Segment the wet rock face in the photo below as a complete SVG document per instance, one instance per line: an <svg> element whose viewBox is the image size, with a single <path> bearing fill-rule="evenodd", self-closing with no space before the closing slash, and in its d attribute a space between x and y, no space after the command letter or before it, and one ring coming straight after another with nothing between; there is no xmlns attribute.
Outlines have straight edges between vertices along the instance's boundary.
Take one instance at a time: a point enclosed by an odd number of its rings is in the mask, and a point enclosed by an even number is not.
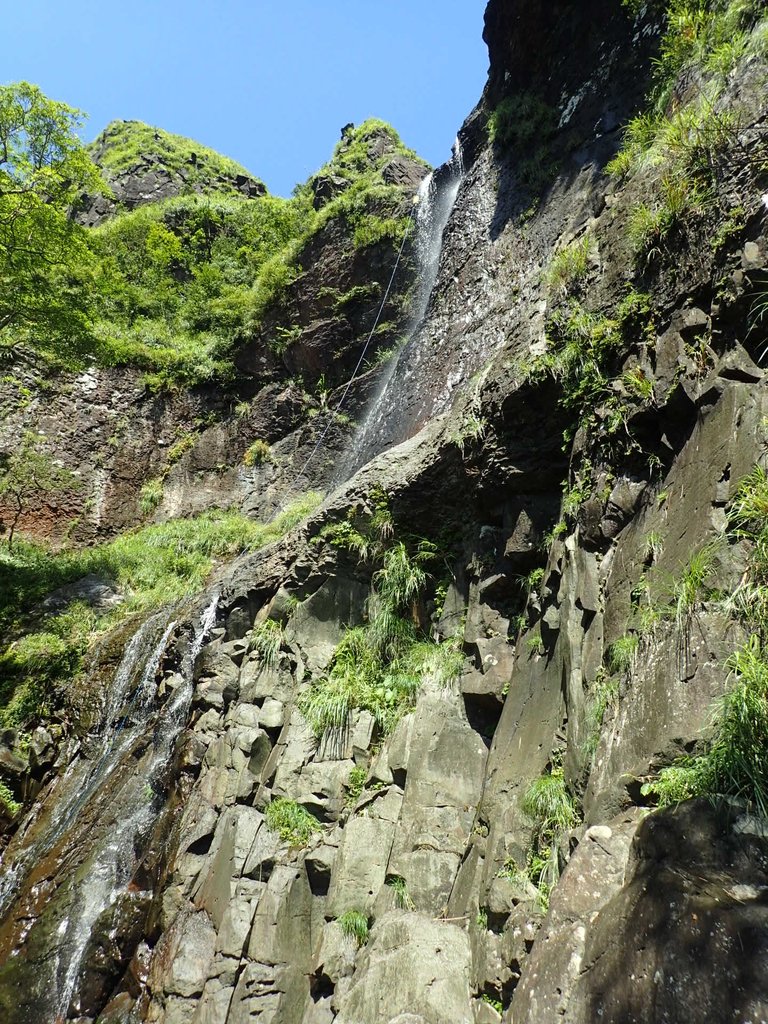
<svg viewBox="0 0 768 1024"><path fill-rule="evenodd" d="M700 750L710 734L712 704L729 686L727 659L743 635L720 601L703 592L688 615L675 615L675 586L692 554L721 532L739 481L765 456L763 426L768 414L765 359L747 336L750 277L768 262L767 210L736 161L727 182L728 201L753 203L741 234L715 254L704 224L663 263L637 267L627 242L627 208L649 184L640 179L627 200L600 170L618 142L617 130L645 88L646 53L618 4L490 2L485 23L492 64L488 106L524 87L539 89L563 121L557 139L558 170L533 209L517 175L518 155L486 146L477 111L465 127L467 167L444 238L436 285L420 331L393 375L391 447L342 484L311 521L274 548L241 558L216 580L220 619L196 663L189 718L176 750L166 832L154 841L126 896L96 922L71 1020L82 1014L103 1024L499 1024L508 1024L668 1022L762 1020L766 1015L768 849L763 827L740 806L695 802L655 813L642 784L678 755ZM460 630L463 670L445 686L424 674L415 707L385 736L360 708L318 738L300 711L299 697L326 673L345 628L367 621L372 567L322 541L322 528L364 505L374 486L388 494L397 529L405 536L447 535L445 603L431 625L446 637ZM578 297L591 315L613 310L626 294L627 274L651 295L651 308L613 370L612 394L623 395L625 368L640 364L655 388L649 404L626 405L622 428L640 447L607 451L573 426L556 381L529 378L520 367L545 349L549 316L565 306L545 283L552 252L590 231L598 248ZM277 460L314 439L301 418L304 399L257 345L243 352L244 370L276 374L241 419L209 425L168 475L165 514L199 510L210 500L235 496L247 510L264 509L279 491L279 468L217 470L225 458L261 435L274 444ZM341 373L366 314L361 305L335 321L318 289L342 274L346 286L364 281L366 261L346 247L342 227L331 223L310 250L313 260L290 294L303 336L286 362L311 377L338 341ZM55 946L65 898L40 911L37 887L14 922L10 950L34 915L48 915L19 958L0 972L0 1006L17 1006L16 990ZM578 806L566 829L537 849L528 793L544 774L561 779ZM308 837L282 835L268 824L269 807L278 799L293 801L316 819ZM744 575L744 550L723 541L713 573L716 591L731 593ZM282 626L280 650L267 661L257 649L252 632L269 618ZM317 178L314 199L322 206L344 183ZM653 600L659 620L640 635L639 606ZM50 737L36 732L31 748L46 767ZM615 643L635 638L634 654L615 666ZM41 994L30 984L23 1011L39 1012ZM138 935L150 883L155 895L141 942ZM159 438L180 408L158 410ZM391 252L370 258L378 273L391 267ZM390 174L405 181L414 169L393 161ZM606 411L595 409L598 437L607 435ZM340 430L322 471L346 445ZM589 494L573 494L588 463ZM741 99L764 103L747 81ZM179 682L173 672L163 680L170 695ZM543 851L548 874L535 874Z"/></svg>

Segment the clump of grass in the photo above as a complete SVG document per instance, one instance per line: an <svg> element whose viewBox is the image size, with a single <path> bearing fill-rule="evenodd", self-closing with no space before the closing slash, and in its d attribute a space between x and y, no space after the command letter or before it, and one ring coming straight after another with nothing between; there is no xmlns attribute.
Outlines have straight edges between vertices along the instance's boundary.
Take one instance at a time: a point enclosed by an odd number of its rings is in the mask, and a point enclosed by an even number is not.
<svg viewBox="0 0 768 1024"><path fill-rule="evenodd" d="M575 287L587 274L591 257L595 249L595 242L593 236L588 233L557 252L552 259L545 274L545 281L548 287L565 295L571 293Z"/></svg>
<svg viewBox="0 0 768 1024"><path fill-rule="evenodd" d="M139 494L139 507L141 515L146 517L152 513L162 503L163 497L163 482L162 478L155 478L146 482L141 488Z"/></svg>
<svg viewBox="0 0 768 1024"><path fill-rule="evenodd" d="M588 699L586 720L587 720L588 737L585 746L585 753L587 757L592 757L596 750L606 712L617 704L619 693L619 686L617 678L606 675L604 671L596 681Z"/></svg>
<svg viewBox="0 0 768 1024"><path fill-rule="evenodd" d="M522 798L521 809L533 821L534 829L531 844L528 851L525 870L521 873L538 889L540 904L544 910L548 904L549 894L559 875L558 846L563 835L578 823L579 817L574 801L567 789L562 766L555 761L547 772L531 782Z"/></svg>
<svg viewBox="0 0 768 1024"><path fill-rule="evenodd" d="M488 430L488 421L475 409L470 409L462 419L455 432L450 435L450 439L459 449L463 458L467 445L482 442Z"/></svg>
<svg viewBox="0 0 768 1024"><path fill-rule="evenodd" d="M185 453L193 448L195 443L195 437L194 433L185 433L169 448L167 459L169 467L179 462Z"/></svg>
<svg viewBox="0 0 768 1024"><path fill-rule="evenodd" d="M334 655L329 671L300 695L298 705L314 732L319 735L332 728L344 728L353 709L367 710L373 715L380 730L386 734L414 704L422 680L427 676L445 685L460 673L463 662L460 637L438 644L421 634L417 626L419 602L430 578L425 567L436 555L435 545L423 539L414 539L408 543L394 539L392 519L384 496L380 495L365 522L359 522L355 516L325 529L322 535L333 544L354 550L360 558L375 558L379 565L372 577L372 590L368 605L368 625L347 629Z"/></svg>
<svg viewBox="0 0 768 1024"><path fill-rule="evenodd" d="M637 366L625 371L622 375L621 380L623 385L631 395L646 403L652 402L654 394L653 380L645 374L641 367Z"/></svg>
<svg viewBox="0 0 768 1024"><path fill-rule="evenodd" d="M710 200L708 194L690 177L667 174L660 178L655 197L651 201L638 203L631 214L628 227L628 236L633 249L638 256L643 255L650 258L662 252L672 231L693 215L701 213Z"/></svg>
<svg viewBox="0 0 768 1024"><path fill-rule="evenodd" d="M657 562L660 557L663 550L663 539L661 535L658 531L650 531L646 537L643 559L647 562Z"/></svg>
<svg viewBox="0 0 768 1024"><path fill-rule="evenodd" d="M265 441L261 439L257 439L247 448L243 456L243 465L249 468L269 462L273 461L273 458L270 445Z"/></svg>
<svg viewBox="0 0 768 1024"><path fill-rule="evenodd" d="M575 826L578 820L575 804L566 787L563 769L561 765L553 765L548 773L544 774L530 784L524 795L521 806L524 813L534 821L538 834L544 836L561 833Z"/></svg>
<svg viewBox="0 0 768 1024"><path fill-rule="evenodd" d="M516 155L516 169L521 182L533 191L541 191L552 174L556 166L553 158L551 142L557 127L559 119L557 111L534 93L523 91L503 99L488 117L487 128L490 141L498 148L513 151Z"/></svg>
<svg viewBox="0 0 768 1024"><path fill-rule="evenodd" d="M679 629L686 627L693 613L698 605L712 596L715 592L708 582L715 576L719 546L718 542L712 542L693 553L672 584L676 623Z"/></svg>
<svg viewBox="0 0 768 1024"><path fill-rule="evenodd" d="M265 812L267 826L284 840L294 846L306 846L314 834L322 830L322 826L316 817L295 801L285 798L278 798L271 801Z"/></svg>
<svg viewBox="0 0 768 1024"><path fill-rule="evenodd" d="M252 629L248 650L257 652L264 667L273 669L279 662L280 651L283 641L283 627L281 623L272 619L266 619Z"/></svg>
<svg viewBox="0 0 768 1024"><path fill-rule="evenodd" d="M367 915L359 910L352 909L347 911L336 919L345 938L352 940L360 947L366 944L368 940L370 929L369 919Z"/></svg>
<svg viewBox="0 0 768 1024"><path fill-rule="evenodd" d="M731 656L727 664L735 684L715 705L713 711L713 737L705 754L680 759L660 772L659 777L643 786L643 794L655 796L662 807L696 796L732 796L744 799L764 817L768 817L768 763L764 755L768 742L768 662L759 638L755 635Z"/></svg>
<svg viewBox="0 0 768 1024"><path fill-rule="evenodd" d="M607 654L608 665L611 673L629 673L634 665L639 646L639 636L634 633L628 633L616 639L609 647Z"/></svg>
<svg viewBox="0 0 768 1024"><path fill-rule="evenodd" d="M758 465L740 483L728 509L727 517L730 528L741 536L755 537L768 523L768 474L765 469Z"/></svg>
<svg viewBox="0 0 768 1024"><path fill-rule="evenodd" d="M386 884L392 889L396 907L403 910L412 911L416 908L413 900L410 895L406 881L402 876L394 875L387 878Z"/></svg>

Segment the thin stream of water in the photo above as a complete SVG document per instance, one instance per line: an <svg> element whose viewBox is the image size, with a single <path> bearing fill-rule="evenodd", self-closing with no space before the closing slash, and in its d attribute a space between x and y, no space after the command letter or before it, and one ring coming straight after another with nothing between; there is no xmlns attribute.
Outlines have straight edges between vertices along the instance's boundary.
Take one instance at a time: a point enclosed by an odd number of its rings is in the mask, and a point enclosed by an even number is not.
<svg viewBox="0 0 768 1024"><path fill-rule="evenodd" d="M415 250L417 262L417 276L405 340L397 356L389 361L362 424L356 433L349 453L336 476L335 483L340 484L387 446L383 439L384 420L389 417L389 389L398 368L410 359L418 342L420 330L438 276L444 231L455 203L464 173L463 155L459 138L454 143L452 160L438 177L432 172L421 183L418 193Z"/></svg>
<svg viewBox="0 0 768 1024"><path fill-rule="evenodd" d="M152 783L163 775L172 756L175 741L187 721L192 698L194 663L215 621L219 597L215 595L203 613L189 651L183 661L180 682L160 710L147 762L141 777L129 774L110 802L117 802L124 808L123 815L107 833L89 859L88 884L81 885L78 899L66 922L62 946L69 951L68 964L60 964L57 973L57 1010L64 1020L73 998L84 956L96 922L126 889L140 858L139 852L156 819L159 808L152 792ZM147 661L138 691L140 707L152 715L156 688L154 684L156 669L175 624L171 623L165 630L159 647ZM151 723L145 717L144 730ZM109 777L102 772L102 781Z"/></svg>
<svg viewBox="0 0 768 1024"><path fill-rule="evenodd" d="M94 757L74 770L46 829L16 856L15 863L4 875L0 891L1 907L9 909L31 869L58 843L67 841L68 830L83 829L80 817L86 807L98 806L97 816L88 826L89 850L52 897L65 909L57 920L55 952L45 964L46 979L39 979L54 1020L61 1023L79 1014L77 985L96 924L127 890L164 801L155 791L156 780L163 778L173 755L175 742L187 721L192 700L194 664L215 621L219 597L215 594L202 615L191 643L182 660L179 682L162 704L158 704L157 671L177 625L164 612L147 618L128 643L105 702L100 733L95 740Z"/></svg>

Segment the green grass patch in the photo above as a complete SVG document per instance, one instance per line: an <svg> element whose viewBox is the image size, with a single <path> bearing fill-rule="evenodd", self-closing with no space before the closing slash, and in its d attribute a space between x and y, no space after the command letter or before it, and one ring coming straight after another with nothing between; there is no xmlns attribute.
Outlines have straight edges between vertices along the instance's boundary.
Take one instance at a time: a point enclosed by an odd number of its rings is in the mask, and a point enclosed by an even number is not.
<svg viewBox="0 0 768 1024"><path fill-rule="evenodd" d="M175 173L183 173L190 185L197 184L208 187L213 190L235 190L235 185L215 181L217 177L234 178L241 175L253 177L242 165L191 139L156 128L139 121L112 121L88 148L91 154L108 173L116 174L136 168L147 155L157 156L165 167Z"/></svg>
<svg viewBox="0 0 768 1024"><path fill-rule="evenodd" d="M373 572L367 624L347 629L335 653L328 672L301 694L297 704L315 733L321 735L330 728L345 728L352 710L367 710L373 715L380 731L386 734L413 707L423 679L428 677L444 685L459 675L464 661L460 636L436 644L419 626L418 610L431 580L427 567L436 557L436 546L423 539L395 540L392 517L384 494L374 489L367 513L352 510L345 521L325 527L320 536L334 546L352 551L361 561L370 560L379 567Z"/></svg>
<svg viewBox="0 0 768 1024"><path fill-rule="evenodd" d="M337 921L345 938L352 940L356 943L358 947L365 945L368 940L370 928L368 916L364 912L352 909L347 911L340 916Z"/></svg>
<svg viewBox="0 0 768 1024"><path fill-rule="evenodd" d="M555 253L545 273L545 281L548 287L565 295L570 294L586 276L588 272L591 257L595 249L595 242L593 236L588 233Z"/></svg>
<svg viewBox="0 0 768 1024"><path fill-rule="evenodd" d="M314 834L322 831L322 826L318 819L297 802L286 798L278 798L271 801L265 812L267 826L292 846L306 846Z"/></svg>
<svg viewBox="0 0 768 1024"><path fill-rule="evenodd" d="M56 552L20 541L10 550L0 547L0 628L8 642L0 658L0 724L18 726L38 717L45 717L63 697L63 689L79 669L84 652L96 634L113 626L121 619L133 613L146 612L201 590L218 560L264 546L280 538L318 505L321 497L313 493L299 499L268 524L260 524L234 512L211 511L198 517L142 527L96 548ZM125 595L122 604L98 616L83 605L74 604L64 612L46 619L44 627L19 636L29 624L24 617L51 591L90 574L115 583Z"/></svg>

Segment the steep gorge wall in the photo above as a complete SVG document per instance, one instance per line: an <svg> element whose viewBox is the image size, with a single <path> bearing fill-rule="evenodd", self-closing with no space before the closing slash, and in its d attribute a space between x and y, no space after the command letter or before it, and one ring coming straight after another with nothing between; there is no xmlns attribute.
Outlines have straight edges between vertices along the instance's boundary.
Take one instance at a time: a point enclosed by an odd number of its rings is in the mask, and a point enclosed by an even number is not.
<svg viewBox="0 0 768 1024"><path fill-rule="evenodd" d="M650 633L635 628L645 580L661 606L694 553L722 534L736 486L764 456L768 398L758 336L747 327L754 285L768 261L764 170L754 168L765 118L766 63L753 58L726 87L745 107L745 124L719 181L721 204L692 219L656 258L637 262L626 230L633 203L653 186L643 171L619 186L602 169L618 147L618 128L642 103L659 25L631 21L617 5L491 3L485 16L492 70L487 95L463 129L468 169L446 232L437 283L421 332L392 378L397 402L396 443L338 489L310 521L271 550L236 561L216 583L218 622L194 666L192 713L179 747L164 827L133 879L147 915L129 939L131 915L107 921L84 955L81 984L65 1019L110 1024L240 1024L247 1021L325 1024L489 1024L505 1022L684 1021L760 1020L766 1013L764 894L768 861L763 825L735 801L728 815L701 800L655 814L641 785L680 753L693 751L708 732L712 702L728 688L727 658L743 639L743 628L717 599L697 599L687 620L663 614ZM436 538L448 527L452 582L430 628L441 639L461 630L463 670L449 682L425 673L414 709L384 736L367 710L354 710L345 727L314 736L296 702L326 671L347 627L365 622L373 567L330 543L321 531L354 509L374 511L376 488L387 495L397 534ZM616 355L612 392L623 401L620 431L639 445L611 443L610 404L605 398L563 451L563 429L574 426L557 377L529 372L557 313L575 299L595 319L613 316L631 283L651 299ZM521 152L487 144L482 126L489 109L520 90L534 92L559 115L550 145L558 163L536 208L520 176ZM559 836L548 913L527 869L535 826L524 805L531 784L560 768L581 813ZM322 823L305 844L283 840L265 824L266 808L278 798L296 801ZM547 276L554 252L588 234L593 240L584 276L565 297ZM721 540L712 573L726 593L744 576L746 543ZM23 914L0 937L18 950L18 978L57 947L30 942ZM252 641L264 621L280 622L280 650L268 661ZM372 924L365 943L346 936L338 919L354 909ZM638 368L652 384L651 400L632 397L622 375ZM635 632L636 655L616 668L611 645ZM728 210L740 207L739 225L711 246ZM31 1006L5 996L9 1020L26 1021ZM614 686L600 719L594 705L606 682ZM577 497L562 508L563 485ZM165 686L179 666L167 664Z"/></svg>

